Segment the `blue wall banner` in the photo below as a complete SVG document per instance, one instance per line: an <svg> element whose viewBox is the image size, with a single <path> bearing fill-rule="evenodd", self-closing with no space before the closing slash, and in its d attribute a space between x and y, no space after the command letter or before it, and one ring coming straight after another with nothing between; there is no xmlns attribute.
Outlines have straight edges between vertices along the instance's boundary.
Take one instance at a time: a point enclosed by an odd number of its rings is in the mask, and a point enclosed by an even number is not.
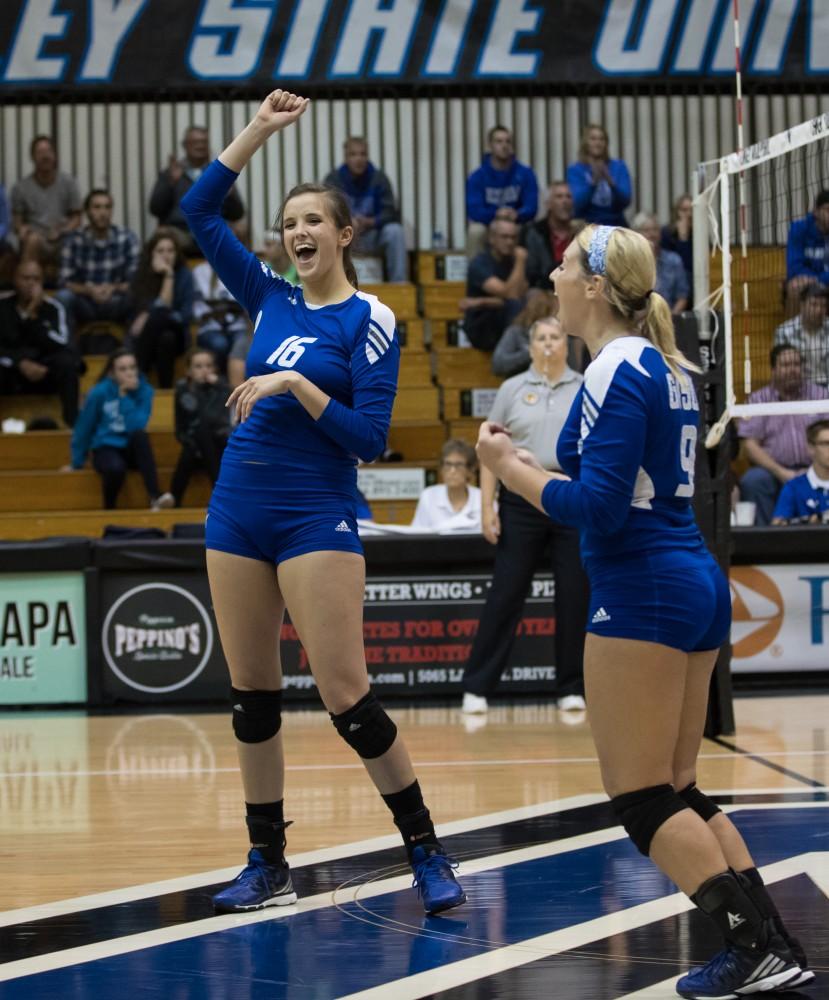
<svg viewBox="0 0 829 1000"><path fill-rule="evenodd" d="M83 572L0 573L0 705L85 703L87 699L87 658L85 581Z"/></svg>
<svg viewBox="0 0 829 1000"><path fill-rule="evenodd" d="M446 0L175 0L6 0L0 6L0 93L39 88L77 93L157 96L166 92L221 87L261 94L281 83L311 94L357 85L375 84L403 92L429 84L446 87L504 83L539 85L656 82L665 85L725 79L734 73L734 36L730 0ZM829 0L746 0L741 4L744 76L776 83L825 80L829 71Z"/></svg>

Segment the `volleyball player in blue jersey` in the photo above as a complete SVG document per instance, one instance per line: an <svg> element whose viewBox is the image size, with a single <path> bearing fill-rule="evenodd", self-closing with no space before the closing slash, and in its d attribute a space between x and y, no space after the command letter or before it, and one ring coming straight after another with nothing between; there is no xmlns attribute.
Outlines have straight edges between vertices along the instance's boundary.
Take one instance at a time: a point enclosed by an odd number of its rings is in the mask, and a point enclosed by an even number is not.
<svg viewBox="0 0 829 1000"><path fill-rule="evenodd" d="M191 230L221 280L254 321L254 336L247 362L247 379L230 396L241 421L227 445L206 518L207 565L213 603L232 682L233 723L245 795L251 846L247 865L237 879L213 898L217 910L240 911L290 903L296 899L285 857L279 637L286 606L305 650L318 688L338 733L357 752L400 828L426 911L433 913L458 905L466 899L436 834L401 737L370 689L361 634L365 568L356 522L356 457L372 461L385 446L400 364L394 314L375 297L358 292L349 249L353 234L348 205L337 191L316 185L300 185L287 194L276 225L303 287L297 288L273 274L240 244L220 215L223 199L251 157L273 134L297 121L309 101L278 89L265 99L253 119L203 174L181 202Z"/></svg>
<svg viewBox="0 0 829 1000"><path fill-rule="evenodd" d="M568 249L559 268L551 275L560 304L559 318L566 333L582 337L593 358L559 439L558 460L566 475L544 471L529 454L516 451L502 427L485 423L478 444L479 457L502 482L560 523L580 528L582 557L592 587L584 665L587 706L605 787L617 816L639 850L654 861L718 926L727 942L724 952L680 980L676 989L684 997L730 997L813 979L798 943L788 935L738 830L713 802L696 787L696 761L703 734L710 679L720 645L729 637L730 597L728 584L705 546L691 511L699 409L687 362L676 347L669 307L656 292L653 254L643 237L623 228L587 226Z"/></svg>

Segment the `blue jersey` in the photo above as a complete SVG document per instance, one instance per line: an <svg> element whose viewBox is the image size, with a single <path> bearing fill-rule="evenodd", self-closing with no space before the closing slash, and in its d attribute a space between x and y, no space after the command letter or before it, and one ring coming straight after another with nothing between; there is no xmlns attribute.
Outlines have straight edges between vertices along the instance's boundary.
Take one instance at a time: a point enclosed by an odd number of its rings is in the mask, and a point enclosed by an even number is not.
<svg viewBox="0 0 829 1000"><path fill-rule="evenodd" d="M589 570L590 560L679 548L705 550L691 506L694 489L694 472L700 407L689 375L673 373L658 350L642 337L628 336L611 341L588 367L583 385L577 394L558 442L558 461L572 482L550 480L542 494L542 505L552 520L581 528L582 556Z"/></svg>
<svg viewBox="0 0 829 1000"><path fill-rule="evenodd" d="M248 419L234 430L224 455L228 461L258 462L324 473L331 481L356 483L356 456L371 462L385 446L397 384L399 364L399 345L393 313L374 296L358 292L344 302L318 307L305 302L302 291L276 275L241 245L220 215L223 199L239 175L215 160L182 200L182 208L199 246L233 297L246 309L254 323L254 336L247 360L247 376L294 369L332 398L316 421L290 393L258 400Z"/></svg>
<svg viewBox="0 0 829 1000"><path fill-rule="evenodd" d="M797 476L785 483L780 493L774 510L773 517L795 522L799 521L806 522L813 518L820 520L829 521L829 481L818 479L813 466L804 474Z"/></svg>

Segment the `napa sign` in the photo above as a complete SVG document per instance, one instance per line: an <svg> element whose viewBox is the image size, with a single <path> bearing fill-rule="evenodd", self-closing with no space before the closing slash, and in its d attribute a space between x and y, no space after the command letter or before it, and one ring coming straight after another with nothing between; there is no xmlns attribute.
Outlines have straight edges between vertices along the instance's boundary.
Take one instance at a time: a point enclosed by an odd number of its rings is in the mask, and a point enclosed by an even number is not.
<svg viewBox="0 0 829 1000"><path fill-rule="evenodd" d="M175 0L5 0L0 6L0 93L25 97L33 88L133 95L231 86L236 91L261 93L282 81L310 93L321 87L363 85L375 81L399 92L430 84L446 86L508 81L537 84L657 81L666 84L721 77L734 72L734 40L731 0ZM825 76L829 70L829 0L741 0L744 74L793 81Z"/></svg>

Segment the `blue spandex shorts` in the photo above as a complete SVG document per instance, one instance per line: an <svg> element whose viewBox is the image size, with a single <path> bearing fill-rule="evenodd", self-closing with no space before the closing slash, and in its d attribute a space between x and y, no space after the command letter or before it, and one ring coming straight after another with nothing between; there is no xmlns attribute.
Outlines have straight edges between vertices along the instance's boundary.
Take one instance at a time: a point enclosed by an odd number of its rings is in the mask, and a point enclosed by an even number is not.
<svg viewBox="0 0 829 1000"><path fill-rule="evenodd" d="M600 636L634 639L661 644L687 652L707 651L719 648L728 637L731 623L731 603L729 586L719 567L707 551L660 551L611 560L595 561L587 567L591 590L587 631Z"/></svg>
<svg viewBox="0 0 829 1000"><path fill-rule="evenodd" d="M351 480L327 475L317 471L288 469L282 466L223 460L220 475L210 499L205 527L205 547L275 564L309 552L337 550L363 554L355 515L356 495Z"/></svg>

